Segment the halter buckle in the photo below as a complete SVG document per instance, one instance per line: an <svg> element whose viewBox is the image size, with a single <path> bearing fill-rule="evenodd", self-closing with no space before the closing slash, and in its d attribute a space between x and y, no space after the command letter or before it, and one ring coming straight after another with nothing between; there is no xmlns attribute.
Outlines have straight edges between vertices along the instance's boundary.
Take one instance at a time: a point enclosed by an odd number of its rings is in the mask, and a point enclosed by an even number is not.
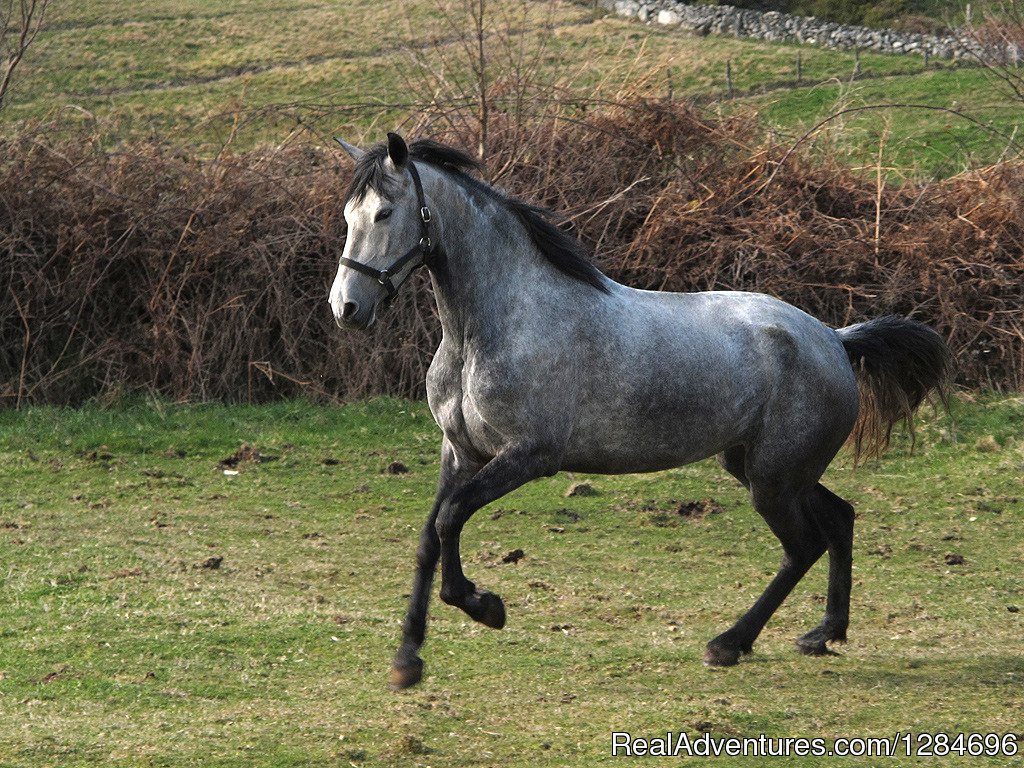
<svg viewBox="0 0 1024 768"><path fill-rule="evenodd" d="M377 279L380 284L386 286L389 284L391 275L387 268L379 272Z"/></svg>
<svg viewBox="0 0 1024 768"><path fill-rule="evenodd" d="M421 219L424 224L430 223L432 219L431 217L431 213L428 207L424 205L420 209L420 213Z"/></svg>
<svg viewBox="0 0 1024 768"><path fill-rule="evenodd" d="M425 253L429 253L432 249L432 241L429 236L425 236L420 238L419 245L420 249Z"/></svg>

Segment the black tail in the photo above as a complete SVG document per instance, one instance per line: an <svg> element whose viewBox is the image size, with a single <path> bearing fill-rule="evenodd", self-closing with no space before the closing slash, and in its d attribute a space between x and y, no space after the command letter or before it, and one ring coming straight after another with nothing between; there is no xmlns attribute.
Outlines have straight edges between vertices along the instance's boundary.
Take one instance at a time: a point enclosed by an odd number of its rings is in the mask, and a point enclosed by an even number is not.
<svg viewBox="0 0 1024 768"><path fill-rule="evenodd" d="M877 456L888 446L894 424L904 421L913 440L912 416L917 407L933 393L947 406L947 389L950 370L950 356L944 340L935 330L919 322L894 316L887 316L837 330L857 374L861 399L859 415L850 437L857 460L863 455Z"/></svg>

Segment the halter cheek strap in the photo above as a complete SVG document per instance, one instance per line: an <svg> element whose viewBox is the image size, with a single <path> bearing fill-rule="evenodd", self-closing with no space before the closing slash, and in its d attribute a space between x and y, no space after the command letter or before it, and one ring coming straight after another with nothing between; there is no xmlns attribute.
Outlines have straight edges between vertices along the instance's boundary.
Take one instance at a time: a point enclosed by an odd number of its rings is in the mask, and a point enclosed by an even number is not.
<svg viewBox="0 0 1024 768"><path fill-rule="evenodd" d="M340 263L376 280L385 288L388 300L394 297L404 283L417 268L428 264L428 259L435 253L435 246L430 236L431 213L426 204L420 176L414 163L409 161L408 169L413 179L419 210L421 236L419 242L401 257L383 270L379 270L366 264L344 257L340 257ZM420 260L396 286L392 279L403 271L408 263L420 256Z"/></svg>

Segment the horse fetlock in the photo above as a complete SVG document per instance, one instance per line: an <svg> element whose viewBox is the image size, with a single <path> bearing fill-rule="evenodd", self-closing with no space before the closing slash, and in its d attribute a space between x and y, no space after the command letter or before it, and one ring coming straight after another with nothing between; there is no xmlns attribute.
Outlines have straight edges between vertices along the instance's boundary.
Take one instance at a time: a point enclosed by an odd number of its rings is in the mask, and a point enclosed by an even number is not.
<svg viewBox="0 0 1024 768"><path fill-rule="evenodd" d="M439 592L439 599L446 604L458 607L462 607L469 596L473 594L476 590L475 585L467 579L461 584L456 586L449 582L442 581L442 585Z"/></svg>
<svg viewBox="0 0 1024 768"><path fill-rule="evenodd" d="M845 643L847 640L848 621L832 621L826 620L823 624L827 640L836 642Z"/></svg>

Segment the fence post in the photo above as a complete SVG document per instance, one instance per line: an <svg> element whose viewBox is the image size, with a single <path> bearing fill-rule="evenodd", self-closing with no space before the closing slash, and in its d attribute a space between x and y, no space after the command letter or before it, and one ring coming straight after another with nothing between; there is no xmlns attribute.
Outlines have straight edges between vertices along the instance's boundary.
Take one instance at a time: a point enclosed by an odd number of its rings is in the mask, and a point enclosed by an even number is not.
<svg viewBox="0 0 1024 768"><path fill-rule="evenodd" d="M798 50L796 58L796 81L799 86L802 82L802 54Z"/></svg>
<svg viewBox="0 0 1024 768"><path fill-rule="evenodd" d="M860 55L859 47L854 47L854 67L853 72L852 79L855 79L860 76L861 72L861 68Z"/></svg>
<svg viewBox="0 0 1024 768"><path fill-rule="evenodd" d="M728 94L729 99L732 99L734 96L734 91L732 78L731 65L731 60L727 58L726 65L726 73L725 71Z"/></svg>

